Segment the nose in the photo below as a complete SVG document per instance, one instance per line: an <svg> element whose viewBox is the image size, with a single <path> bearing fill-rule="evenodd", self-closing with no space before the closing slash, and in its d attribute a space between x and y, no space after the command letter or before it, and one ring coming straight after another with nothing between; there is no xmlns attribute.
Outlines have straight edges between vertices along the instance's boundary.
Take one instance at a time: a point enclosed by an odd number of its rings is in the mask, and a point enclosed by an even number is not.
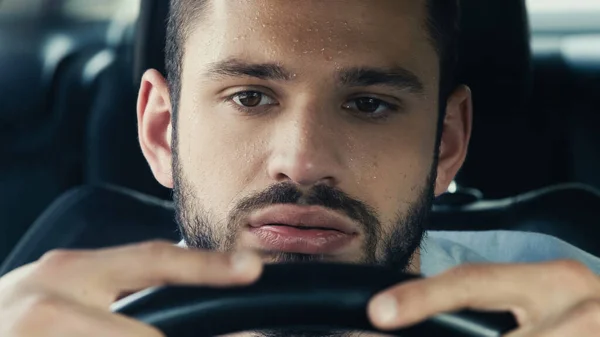
<svg viewBox="0 0 600 337"><path fill-rule="evenodd" d="M333 123L323 116L323 112L311 111L305 111L282 118L276 122L275 131L271 140L271 153L267 168L269 177L277 182L290 181L301 186L310 186L318 184L326 184L333 187L340 184L343 174L343 166L340 155L342 150L339 145L342 134L333 127Z"/></svg>

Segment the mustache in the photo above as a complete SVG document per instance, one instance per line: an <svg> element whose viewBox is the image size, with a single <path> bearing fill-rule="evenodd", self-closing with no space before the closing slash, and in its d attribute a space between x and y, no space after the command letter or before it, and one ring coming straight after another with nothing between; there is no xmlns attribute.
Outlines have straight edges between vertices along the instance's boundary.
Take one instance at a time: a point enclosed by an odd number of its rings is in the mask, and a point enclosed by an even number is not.
<svg viewBox="0 0 600 337"><path fill-rule="evenodd" d="M297 186L292 183L285 182L272 185L264 191L248 196L241 200L235 208L234 213L232 217L238 219L244 215L265 207L278 204L288 204L308 206L318 206L342 213L351 219L364 226L368 230L379 229L379 222L376 211L371 207L365 203L352 197L340 190L325 184L314 185L310 190L305 192L301 191Z"/></svg>

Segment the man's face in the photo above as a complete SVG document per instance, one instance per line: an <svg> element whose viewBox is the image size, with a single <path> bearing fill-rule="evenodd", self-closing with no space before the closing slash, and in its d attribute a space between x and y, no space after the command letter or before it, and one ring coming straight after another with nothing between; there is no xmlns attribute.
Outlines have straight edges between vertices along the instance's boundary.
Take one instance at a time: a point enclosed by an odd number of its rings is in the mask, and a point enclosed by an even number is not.
<svg viewBox="0 0 600 337"><path fill-rule="evenodd" d="M253 249L262 252L268 261L324 259L334 261L387 264L399 268L407 267L422 238L424 220L435 192L443 191L464 159L468 127L458 128L459 147L452 140L438 162L435 154L438 113L439 60L425 26L427 11L424 1L377 0L309 1L228 0L212 2L185 42L180 97L167 97L164 85L153 83L140 116L142 146L159 181L174 189L180 227L188 245L218 250ZM173 112L168 100L177 101L177 125L169 125L169 119L154 117L157 122L142 123L149 110ZM161 100L153 101L152 88ZM177 135L171 144L171 132ZM436 183L436 174L444 178ZM144 132L150 140L145 145Z"/></svg>

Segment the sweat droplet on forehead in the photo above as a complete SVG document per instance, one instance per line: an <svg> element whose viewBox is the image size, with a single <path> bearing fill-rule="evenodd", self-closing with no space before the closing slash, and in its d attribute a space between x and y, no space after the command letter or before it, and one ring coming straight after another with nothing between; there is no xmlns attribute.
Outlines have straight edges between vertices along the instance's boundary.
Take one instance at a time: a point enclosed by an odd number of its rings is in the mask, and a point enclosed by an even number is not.
<svg viewBox="0 0 600 337"><path fill-rule="evenodd" d="M421 75L410 64L423 64L429 62L418 50L418 43L410 40L419 35L413 31L422 29L422 22L408 19L420 15L415 9L421 6L413 1L401 0L379 0L377 6L367 6L363 0L328 1L307 1L305 6L293 1L254 0L232 0L215 2L213 19L209 29L214 34L213 43L209 44L199 41L195 45L196 49L202 47L201 53L212 54L210 62L217 62L227 57L243 57L258 62L281 62L288 65L295 65L289 69L296 72L305 63L311 66L319 59L328 68L328 72L339 69L338 64L344 67L356 65L404 66ZM433 73L437 71L436 67L427 66L422 68ZM206 30L198 30L199 35L206 35ZM429 44L429 39L423 38L424 44ZM437 56L433 50L433 63ZM196 55L193 59L198 60L201 55Z"/></svg>

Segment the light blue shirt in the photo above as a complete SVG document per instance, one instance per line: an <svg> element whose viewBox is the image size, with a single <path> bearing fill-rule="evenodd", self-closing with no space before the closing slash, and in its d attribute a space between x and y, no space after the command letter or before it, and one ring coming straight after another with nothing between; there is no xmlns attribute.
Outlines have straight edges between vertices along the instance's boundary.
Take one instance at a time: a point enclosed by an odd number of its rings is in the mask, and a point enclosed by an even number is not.
<svg viewBox="0 0 600 337"><path fill-rule="evenodd" d="M472 263L536 263L566 259L579 261L596 273L600 275L600 259L564 241L548 235L528 232L506 231L462 232L450 232L432 231L427 233L427 236L422 244L421 259L421 273L426 276L433 276L458 265Z"/></svg>

